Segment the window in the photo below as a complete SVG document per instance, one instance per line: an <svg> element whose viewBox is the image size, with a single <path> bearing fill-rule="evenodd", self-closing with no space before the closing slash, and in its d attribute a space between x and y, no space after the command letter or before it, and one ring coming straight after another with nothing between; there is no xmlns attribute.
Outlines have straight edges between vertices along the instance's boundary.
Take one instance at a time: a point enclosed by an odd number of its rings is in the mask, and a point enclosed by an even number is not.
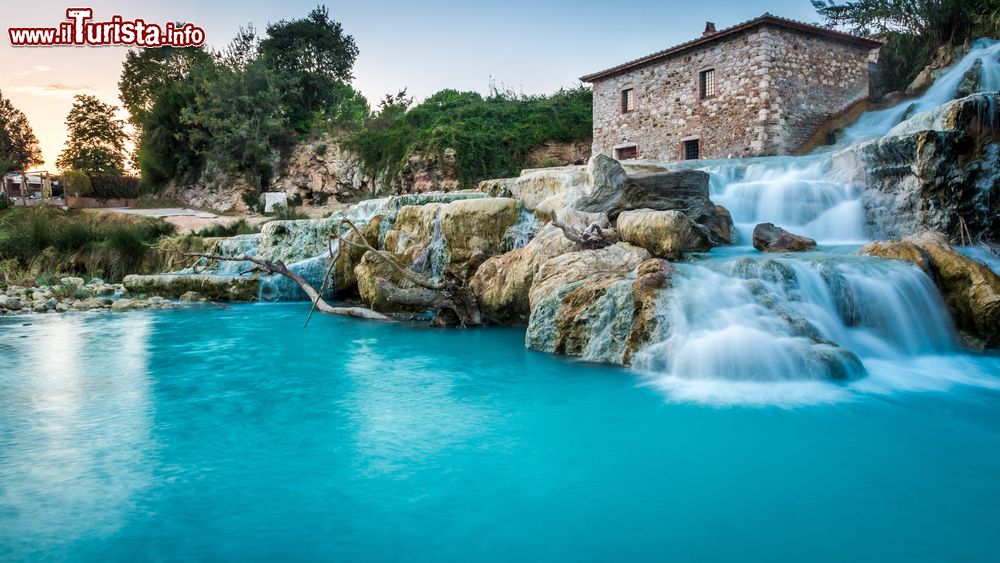
<svg viewBox="0 0 1000 563"><path fill-rule="evenodd" d="M638 158L637 146L629 146L615 149L616 160L630 160Z"/></svg>
<svg viewBox="0 0 1000 563"><path fill-rule="evenodd" d="M684 141L682 149L683 151L683 158L686 160L695 160L700 158L700 148L698 139Z"/></svg>
<svg viewBox="0 0 1000 563"><path fill-rule="evenodd" d="M718 94L715 74L715 69L708 69L699 73L699 83L700 99L712 98Z"/></svg>
<svg viewBox="0 0 1000 563"><path fill-rule="evenodd" d="M634 91L631 87L622 91L622 112L626 113L634 111L635 108Z"/></svg>

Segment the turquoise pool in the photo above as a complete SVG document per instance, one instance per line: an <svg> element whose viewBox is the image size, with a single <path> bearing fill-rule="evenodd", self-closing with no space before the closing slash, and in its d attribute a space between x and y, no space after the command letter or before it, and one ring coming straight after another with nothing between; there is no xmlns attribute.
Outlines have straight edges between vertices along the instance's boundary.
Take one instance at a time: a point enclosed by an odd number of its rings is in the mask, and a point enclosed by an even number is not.
<svg viewBox="0 0 1000 563"><path fill-rule="evenodd" d="M839 399L790 407L761 403L739 406L684 401L630 371L575 362L523 349L523 331L502 329L445 331L317 316L302 330L307 303L131 313L23 317L0 319L0 560L100 561L215 559L377 561L995 561L1000 546L1000 390L989 381L924 390L834 393Z"/></svg>

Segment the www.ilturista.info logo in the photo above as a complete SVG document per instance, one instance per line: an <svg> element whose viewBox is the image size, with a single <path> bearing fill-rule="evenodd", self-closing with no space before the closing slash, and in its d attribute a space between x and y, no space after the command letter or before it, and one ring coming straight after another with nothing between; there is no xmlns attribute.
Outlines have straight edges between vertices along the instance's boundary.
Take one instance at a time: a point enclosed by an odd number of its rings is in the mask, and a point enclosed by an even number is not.
<svg viewBox="0 0 1000 563"><path fill-rule="evenodd" d="M67 8L66 13L67 22L61 22L58 27L26 28L9 28L8 33L11 46L134 46L151 48L162 47L181 47L202 46L205 41L205 33L203 29L188 23L183 24L170 22L163 24L147 23L141 19L125 20L119 15L112 16L110 21L92 22L93 12L92 8Z"/></svg>

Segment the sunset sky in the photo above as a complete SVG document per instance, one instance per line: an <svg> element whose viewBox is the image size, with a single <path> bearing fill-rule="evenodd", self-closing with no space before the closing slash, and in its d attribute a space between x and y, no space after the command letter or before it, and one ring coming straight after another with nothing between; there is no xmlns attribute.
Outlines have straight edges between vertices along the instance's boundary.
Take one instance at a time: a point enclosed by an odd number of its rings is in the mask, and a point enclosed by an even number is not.
<svg viewBox="0 0 1000 563"><path fill-rule="evenodd" d="M773 0L763 3L726 0L692 3L639 0L619 4L590 0L563 1L513 0L490 4L456 0L432 0L421 2L385 0L378 2L325 2L333 19L341 22L360 48L353 85L372 101L404 87L419 100L443 88L486 91L491 81L528 94L549 93L561 87L577 85L579 77L699 36L706 21L714 21L720 29L759 16L764 12L810 22L818 20L809 0ZM65 140L64 120L76 93L89 93L119 106L117 84L126 47L11 47L7 35L8 27L55 26L63 20L66 7L93 7L95 20L105 21L118 14L127 20L141 18L149 22L186 21L205 28L208 47L225 47L240 25L251 23L262 33L268 22L305 16L319 2L315 0L271 2L248 0L238 2L177 0L167 2L101 1L67 3L39 0L7 4L0 13L0 89L28 118L42 146L47 168L52 168Z"/></svg>

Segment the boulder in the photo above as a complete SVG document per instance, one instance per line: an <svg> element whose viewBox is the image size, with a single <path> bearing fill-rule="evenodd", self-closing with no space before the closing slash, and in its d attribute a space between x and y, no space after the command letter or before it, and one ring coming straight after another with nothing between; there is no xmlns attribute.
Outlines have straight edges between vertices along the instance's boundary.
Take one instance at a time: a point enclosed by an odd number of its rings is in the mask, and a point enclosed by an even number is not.
<svg viewBox="0 0 1000 563"><path fill-rule="evenodd" d="M619 243L603 249L572 252L548 260L536 275L530 292L531 314L525 344L532 349L568 355L580 356L588 360L628 365L636 351L648 342L656 326L655 304L657 292L668 283L670 267L665 261L650 261L648 251L625 243Z"/></svg>
<svg viewBox="0 0 1000 563"><path fill-rule="evenodd" d="M536 274L543 264L551 258L575 250L576 245L564 236L561 230L548 223L526 246L489 259L480 266L471 280L472 287L480 301L480 307L487 321L496 324L520 326L526 326L530 313L529 292Z"/></svg>
<svg viewBox="0 0 1000 563"><path fill-rule="evenodd" d="M6 310L11 311L17 311L21 310L23 306L21 301L16 297L3 297L0 303Z"/></svg>
<svg viewBox="0 0 1000 563"><path fill-rule="evenodd" d="M209 300L196 291L188 291L180 296L179 299L182 302L205 302Z"/></svg>
<svg viewBox="0 0 1000 563"><path fill-rule="evenodd" d="M753 247L764 252L794 252L810 250L816 248L816 241L810 238L793 234L770 223L757 224L753 232Z"/></svg>
<svg viewBox="0 0 1000 563"><path fill-rule="evenodd" d="M964 231L974 239L1000 240L1000 147L997 142L1000 125L1000 113L994 110L1000 100L999 93L984 93L970 96L917 115L894 127L886 137L850 147L833 155L833 168L847 174L843 179L845 183L864 187L862 200L872 237L884 239L902 238L929 230L941 232L953 240L958 239Z"/></svg>
<svg viewBox="0 0 1000 563"><path fill-rule="evenodd" d="M223 301L246 302L258 300L260 281L258 277L199 274L188 275L168 274L156 275L128 275L124 280L124 286L130 294L141 296L157 296L176 299L189 292L196 292L213 301Z"/></svg>
<svg viewBox="0 0 1000 563"><path fill-rule="evenodd" d="M81 287L85 285L84 279L76 277L64 277L60 279L60 284L65 287Z"/></svg>
<svg viewBox="0 0 1000 563"><path fill-rule="evenodd" d="M404 277L395 269L376 256L370 251L366 251L355 268L355 275L359 293L366 305L373 310L384 313L395 313L408 312L407 308L387 300L378 285L378 279L383 279L402 289L409 289L415 287L414 283ZM408 263L406 257L400 254L382 253L402 267L407 267Z"/></svg>
<svg viewBox="0 0 1000 563"><path fill-rule="evenodd" d="M672 260L680 259L685 252L701 252L710 250L713 246L706 229L698 226L687 215L679 211L657 211L649 209L622 212L617 219L617 231L623 241L642 247L656 257Z"/></svg>
<svg viewBox="0 0 1000 563"><path fill-rule="evenodd" d="M939 289L959 329L964 333L982 342L986 347L995 348L1000 347L1000 276L984 265L955 251L945 236L939 233L927 232L896 241L870 243L858 250L861 254L908 261L922 269L930 275Z"/></svg>
<svg viewBox="0 0 1000 563"><path fill-rule="evenodd" d="M356 289L357 281L355 270L361 259L368 250L350 245L341 245L337 252L333 273L334 294L338 295L351 292ZM378 215L371 218L366 225L359 226L359 230L367 243L375 248L379 248L379 234L382 217ZM360 238L357 233L351 231L346 237L348 241L359 242ZM405 209L409 206L400 209Z"/></svg>
<svg viewBox="0 0 1000 563"><path fill-rule="evenodd" d="M731 244L733 224L729 212L709 199L709 177L707 173L695 170L686 170L626 175L621 165L606 158L595 157L592 162L596 161L593 183L572 205L575 209L588 212L604 212L612 222L623 212L642 209L661 211L681 211L697 224L705 226L714 245Z"/></svg>
<svg viewBox="0 0 1000 563"><path fill-rule="evenodd" d="M445 266L457 275L469 279L478 267L486 258L504 253L506 231L518 222L520 213L517 201L509 198L486 198L457 201L444 206L440 216L442 232L447 250L447 261Z"/></svg>

